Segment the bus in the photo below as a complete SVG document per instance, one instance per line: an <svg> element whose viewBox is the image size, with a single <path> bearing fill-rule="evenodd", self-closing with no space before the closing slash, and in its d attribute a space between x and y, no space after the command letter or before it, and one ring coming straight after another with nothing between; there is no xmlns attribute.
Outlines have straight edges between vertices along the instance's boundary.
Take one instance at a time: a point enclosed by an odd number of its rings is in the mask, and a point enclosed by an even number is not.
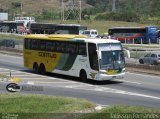
<svg viewBox="0 0 160 119"><path fill-rule="evenodd" d="M76 24L60 24L44 23L32 23L32 25L31 23L29 27L28 30L29 28L29 33L34 34L82 34L84 30L87 30L87 27L82 25Z"/></svg>
<svg viewBox="0 0 160 119"><path fill-rule="evenodd" d="M36 73L45 74L46 72L50 72L60 74L76 77L79 77L76 79L80 79L84 81L88 79L96 80L98 81L116 79L123 78L125 73L125 60L122 46L120 42L116 40L108 39L97 39L93 40L92 38L87 38L86 36L66 34L55 34L51 35L39 34L32 34L25 36L24 43L24 56L23 54L24 62L24 67L34 71Z"/></svg>
<svg viewBox="0 0 160 119"><path fill-rule="evenodd" d="M111 37L120 41L123 43L134 43L132 42L137 43L158 43L158 42L157 38L158 40L157 33L158 27L156 26L148 26L144 27L118 27L110 28L108 31L108 32Z"/></svg>
<svg viewBox="0 0 160 119"><path fill-rule="evenodd" d="M32 23L28 25L28 34L53 34L55 32L55 28L57 25L57 24L43 23Z"/></svg>
<svg viewBox="0 0 160 119"><path fill-rule="evenodd" d="M0 22L0 32L4 32L13 33L20 33L20 34L25 32L25 28L23 23L18 23L14 21L4 21Z"/></svg>

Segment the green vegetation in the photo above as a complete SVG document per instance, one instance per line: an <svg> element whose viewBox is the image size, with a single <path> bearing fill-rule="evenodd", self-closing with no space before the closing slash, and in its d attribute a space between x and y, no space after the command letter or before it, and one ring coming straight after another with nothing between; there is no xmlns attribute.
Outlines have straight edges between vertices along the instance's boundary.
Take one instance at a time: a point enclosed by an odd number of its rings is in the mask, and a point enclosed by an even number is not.
<svg viewBox="0 0 160 119"><path fill-rule="evenodd" d="M85 20L100 20L125 21L130 22L147 23L151 23L157 25L159 25L160 21L159 22L160 10L160 6L159 8L160 1L158 0L116 0L115 9L114 11L112 7L113 1L114 0L82 0L82 19ZM10 0L0 0L0 4L1 6L0 11L3 12L8 12L10 20L13 20L15 16L32 16L36 18L36 21L47 20L60 20L61 18L60 0L46 0L17 0L16 1ZM67 15L70 20L75 18L76 15L74 10L70 10L70 14L67 14L68 10L66 8L65 10L66 15ZM66 3L70 0L64 0L64 4L68 4Z"/></svg>
<svg viewBox="0 0 160 119"><path fill-rule="evenodd" d="M12 94L0 94L0 113L65 113L78 112L82 110L91 109L92 109L96 106L95 105L87 101L82 99L70 98L59 97L43 95L30 95Z"/></svg>
<svg viewBox="0 0 160 119"><path fill-rule="evenodd" d="M112 11L112 5L113 0L86 0L86 3L91 5L95 7L91 8L87 8L89 9L92 9L93 12L94 10L94 13L91 12L87 14L90 15L95 15L97 20L98 17L98 19L113 20L117 21L121 20L122 21L139 22L143 23L150 22L150 21L153 22L153 21L158 25L159 20L160 10L159 6L160 2L159 0L115 0L116 2L115 7L115 11Z"/></svg>
<svg viewBox="0 0 160 119"><path fill-rule="evenodd" d="M9 39L22 40L24 39L24 36L18 35L6 34L0 34L0 40L3 39L1 40L5 39Z"/></svg>
<svg viewBox="0 0 160 119"><path fill-rule="evenodd" d="M3 115L1 116L5 116L8 114L13 114L19 118L28 119L37 119L37 118L41 119L46 118L44 119L49 119L54 117L57 118L61 118L80 119L109 119L113 118L113 116L120 114L133 116L133 114L136 115L143 116L146 114L156 114L160 113L160 109L153 109L140 107L128 106L122 106L124 105L119 106L115 106L109 107L99 111L95 111L95 104L92 103L82 99L72 98L68 98L52 96L42 95L36 95L16 94L10 94L6 93L8 94L0 94L0 111Z"/></svg>
<svg viewBox="0 0 160 119"><path fill-rule="evenodd" d="M89 114L86 114L82 116L79 118L77 119L117 119L119 115L119 118L124 119L148 119L147 114L151 116L151 115L153 116L154 115L153 119L154 118L157 118L158 119L160 115L159 116L160 111L159 109L155 110L157 109L152 109L139 107L129 106L112 106L114 107L106 108L103 110L102 111Z"/></svg>

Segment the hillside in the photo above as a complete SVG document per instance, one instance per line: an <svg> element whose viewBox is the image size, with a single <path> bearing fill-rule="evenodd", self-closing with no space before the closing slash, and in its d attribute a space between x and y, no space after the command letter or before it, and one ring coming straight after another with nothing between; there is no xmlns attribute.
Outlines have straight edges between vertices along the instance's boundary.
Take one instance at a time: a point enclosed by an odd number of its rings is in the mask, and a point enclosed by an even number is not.
<svg viewBox="0 0 160 119"><path fill-rule="evenodd" d="M14 4L18 4L18 3L21 4L21 1L22 1L22 8L23 10L21 11L29 13L36 12L40 12L43 10L41 9L48 8L56 8L60 6L59 0L17 0L16 1L10 0L0 0L0 8L4 10L6 10L17 9L17 12L19 7L19 11L21 8L21 6L19 6L17 5L17 8L15 8Z"/></svg>
<svg viewBox="0 0 160 119"><path fill-rule="evenodd" d="M4 0L0 0L0 9L5 11L8 10L10 11L14 9L15 11L15 8L17 12L21 10L21 1L22 1L22 11L28 14L29 13L34 13L32 12L41 13L43 9L56 9L58 12L60 9L60 5L61 5L60 1L62 0ZM86 7L88 6L84 3L86 2L82 0L82 7ZM65 2L69 0L64 0Z"/></svg>
<svg viewBox="0 0 160 119"><path fill-rule="evenodd" d="M82 20L90 20L88 21L95 20L118 21L136 22L141 23L149 23L160 24L159 15L160 17L160 9L159 4L160 6L160 0L81 0L82 2L82 15L81 13ZM60 20L61 18L61 13L60 15L61 9L61 2L62 0L0 0L0 12L8 12L9 14L9 20L13 20L15 16L32 16L36 18L36 20L40 21L49 20ZM77 19L77 13L73 10L69 11L68 9L65 9L65 18L67 18L67 20L73 20ZM67 4L69 0L63 0L66 4ZM115 1L115 6L113 10L113 7L113 1ZM74 1L78 1L79 3L79 0L72 0Z"/></svg>

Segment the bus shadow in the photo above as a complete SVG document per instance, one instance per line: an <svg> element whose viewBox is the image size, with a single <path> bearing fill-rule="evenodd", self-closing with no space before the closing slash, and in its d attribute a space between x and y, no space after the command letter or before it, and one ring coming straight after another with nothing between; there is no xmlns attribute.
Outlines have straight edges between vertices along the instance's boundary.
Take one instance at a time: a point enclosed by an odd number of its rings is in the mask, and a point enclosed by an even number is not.
<svg viewBox="0 0 160 119"><path fill-rule="evenodd" d="M84 82L77 77L75 77L63 75L51 73L47 73L47 76L58 78L62 80L66 80L78 82L83 83L94 85L110 85L124 83L121 81L108 80L106 81L97 81L88 79L86 82Z"/></svg>
<svg viewBox="0 0 160 119"><path fill-rule="evenodd" d="M91 80L89 79L85 82L81 81L78 77L75 77L64 75L52 73L45 73L47 74L45 75L53 78L57 78L61 80L65 80L78 82L83 83L94 85L111 85L123 83L122 81L113 80L99 81ZM23 72L37 74L33 72L33 71L25 69L26 70L20 70Z"/></svg>

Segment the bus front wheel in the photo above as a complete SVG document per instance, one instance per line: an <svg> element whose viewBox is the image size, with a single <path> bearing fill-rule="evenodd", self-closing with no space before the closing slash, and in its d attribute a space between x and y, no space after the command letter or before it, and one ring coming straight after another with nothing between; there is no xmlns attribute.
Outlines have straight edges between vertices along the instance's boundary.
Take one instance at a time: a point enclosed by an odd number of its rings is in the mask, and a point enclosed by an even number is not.
<svg viewBox="0 0 160 119"><path fill-rule="evenodd" d="M86 70L81 70L80 73L80 79L84 82L88 81L87 80L87 75L85 71Z"/></svg>
<svg viewBox="0 0 160 119"><path fill-rule="evenodd" d="M38 65L39 64L35 63L33 65L33 70L35 73L39 73L39 70Z"/></svg>

